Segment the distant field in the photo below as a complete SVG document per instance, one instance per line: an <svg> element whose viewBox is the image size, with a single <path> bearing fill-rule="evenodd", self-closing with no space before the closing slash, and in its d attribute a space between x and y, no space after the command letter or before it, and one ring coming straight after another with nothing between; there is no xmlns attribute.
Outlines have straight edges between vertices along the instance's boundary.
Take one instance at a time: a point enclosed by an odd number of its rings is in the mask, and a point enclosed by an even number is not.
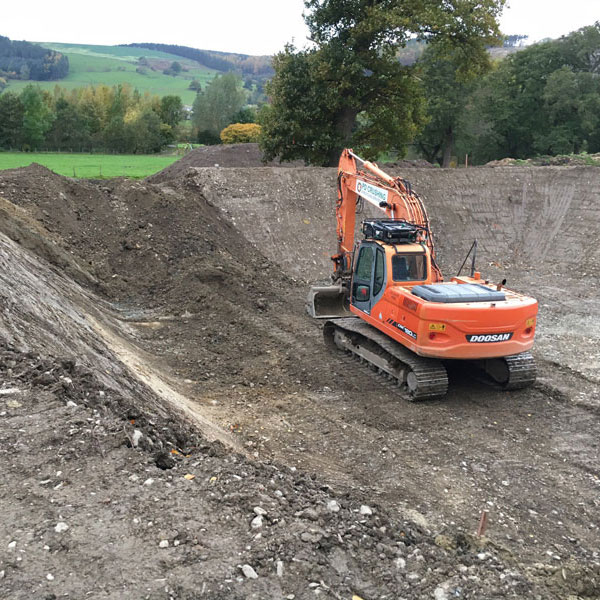
<svg viewBox="0 0 600 600"><path fill-rule="evenodd" d="M217 72L190 60L163 52L131 47L82 45L51 43L41 42L42 46L56 50L67 55L70 65L69 74L65 79L57 81L39 82L10 80L7 90L18 92L31 83L38 85L43 89L52 91L56 85L69 89L86 86L103 84L111 86L126 83L142 92L148 92L162 96L167 95L179 95L185 105L192 105L196 92L187 89L191 80L195 78L204 86ZM139 66L138 59L143 56L154 65L162 69L177 60L185 70L180 75L174 76L164 75L161 70L155 71L148 69L146 74L137 73L135 69Z"/></svg>
<svg viewBox="0 0 600 600"><path fill-rule="evenodd" d="M178 160L179 156L171 155L116 155L94 154L42 153L30 153L0 152L0 170L23 167L35 162L40 164L59 174L70 177L91 179L108 178L123 176L131 178L143 178L159 171Z"/></svg>

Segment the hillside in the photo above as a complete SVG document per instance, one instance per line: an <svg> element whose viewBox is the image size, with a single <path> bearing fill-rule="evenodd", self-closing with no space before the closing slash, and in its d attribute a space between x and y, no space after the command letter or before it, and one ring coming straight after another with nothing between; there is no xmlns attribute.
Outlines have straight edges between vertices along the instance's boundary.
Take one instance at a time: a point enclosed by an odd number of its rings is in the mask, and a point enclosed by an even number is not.
<svg viewBox="0 0 600 600"><path fill-rule="evenodd" d="M185 104L192 105L196 92L187 88L194 78L204 86L212 78L217 71L192 60L164 52L144 48L113 46L82 45L47 42L40 42L40 46L60 53L68 58L70 68L67 77L58 81L38 82L41 88L51 91L57 85L70 89L84 86L104 84L109 86L127 83L141 92L148 92L162 96L172 94L180 96ZM32 82L28 81L10 81L7 89L17 93ZM175 61L182 65L182 72L176 75L165 75L162 71L170 66ZM144 64L140 64L140 58L145 58Z"/></svg>
<svg viewBox="0 0 600 600"><path fill-rule="evenodd" d="M68 59L60 53L26 41L14 41L0 35L0 76L3 80L1 90L8 79L55 80L64 77L69 71Z"/></svg>

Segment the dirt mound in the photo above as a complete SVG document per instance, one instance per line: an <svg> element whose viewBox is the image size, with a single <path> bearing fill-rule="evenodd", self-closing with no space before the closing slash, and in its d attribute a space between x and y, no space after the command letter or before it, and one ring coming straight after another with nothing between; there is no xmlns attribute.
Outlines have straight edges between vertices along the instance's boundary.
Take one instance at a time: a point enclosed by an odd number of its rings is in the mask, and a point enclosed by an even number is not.
<svg viewBox="0 0 600 600"><path fill-rule="evenodd" d="M540 156L524 160L518 159L507 158L499 160L491 161L484 166L488 167L517 166L522 166L526 165L533 166L600 166L600 153L594 154L585 154L573 155Z"/></svg>
<svg viewBox="0 0 600 600"><path fill-rule="evenodd" d="M265 162L261 151L256 143L236 144L206 146L195 149L162 171L146 179L154 184L177 178L185 174L189 168L214 167L228 168L233 167L285 167L304 166L303 161L296 161L281 163L277 161Z"/></svg>

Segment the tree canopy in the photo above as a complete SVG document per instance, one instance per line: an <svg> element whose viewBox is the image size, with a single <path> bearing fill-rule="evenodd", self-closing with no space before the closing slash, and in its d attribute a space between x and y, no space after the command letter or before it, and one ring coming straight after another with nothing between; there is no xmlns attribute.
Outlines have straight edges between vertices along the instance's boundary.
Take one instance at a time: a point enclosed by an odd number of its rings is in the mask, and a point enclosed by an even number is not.
<svg viewBox="0 0 600 600"><path fill-rule="evenodd" d="M499 41L497 18L506 0L305 0L305 18L314 47L299 50L290 44L274 58L275 75L266 88L272 104L263 115L263 134L261 145L267 159L293 160L299 158L314 164L335 164L343 147L351 145L369 157L388 149L402 150L424 124L423 97L414 67L403 65L397 60L397 51L415 37L426 40L432 45L455 53L459 77L466 77L482 71L489 63L485 46Z"/></svg>
<svg viewBox="0 0 600 600"><path fill-rule="evenodd" d="M208 132L212 135L218 137L223 128L230 124L234 116L242 109L246 102L246 93L242 88L241 78L233 73L228 73L217 76L209 83L204 91L198 93L193 104L192 122L202 132Z"/></svg>
<svg viewBox="0 0 600 600"><path fill-rule="evenodd" d="M485 77L478 82L470 96L466 94L464 103L466 107L457 137L457 145L462 152L469 152L479 163L506 157L522 159L538 155L550 155L600 151L600 22L557 40L532 45L504 59Z"/></svg>

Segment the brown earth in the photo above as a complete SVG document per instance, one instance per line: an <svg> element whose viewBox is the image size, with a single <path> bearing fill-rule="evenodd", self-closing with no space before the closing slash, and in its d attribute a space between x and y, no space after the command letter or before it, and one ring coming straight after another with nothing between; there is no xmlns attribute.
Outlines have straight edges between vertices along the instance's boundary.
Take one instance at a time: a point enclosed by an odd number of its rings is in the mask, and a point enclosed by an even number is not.
<svg viewBox="0 0 600 600"><path fill-rule="evenodd" d="M179 160L160 172L148 178L148 182L159 183L184 176L189 168L210 167L220 168L243 167L289 167L304 166L303 161L295 161L284 163L277 161L265 162L261 151L256 143L236 144L204 146L193 150Z"/></svg>
<svg viewBox="0 0 600 600"><path fill-rule="evenodd" d="M500 393L453 371L447 400L412 406L367 373L325 351L318 326L302 310L308 283L327 277L333 244L334 169L200 168L207 157L192 154L145 182L118 180L98 183L69 180L38 166L0 173L0 340L0 448L5 481L0 490L1 597L180 598L352 598L600 598L599 507L600 370L597 281L600 258L596 243L600 178L593 169L411 169L407 176L427 200L446 273L456 270L475 236L480 240L480 269L493 280L504 278L541 299L537 352L541 375L534 389ZM472 537L483 509L490 511L487 539ZM245 577L242 565L253 566L259 578ZM212 155L222 167L229 155Z"/></svg>

